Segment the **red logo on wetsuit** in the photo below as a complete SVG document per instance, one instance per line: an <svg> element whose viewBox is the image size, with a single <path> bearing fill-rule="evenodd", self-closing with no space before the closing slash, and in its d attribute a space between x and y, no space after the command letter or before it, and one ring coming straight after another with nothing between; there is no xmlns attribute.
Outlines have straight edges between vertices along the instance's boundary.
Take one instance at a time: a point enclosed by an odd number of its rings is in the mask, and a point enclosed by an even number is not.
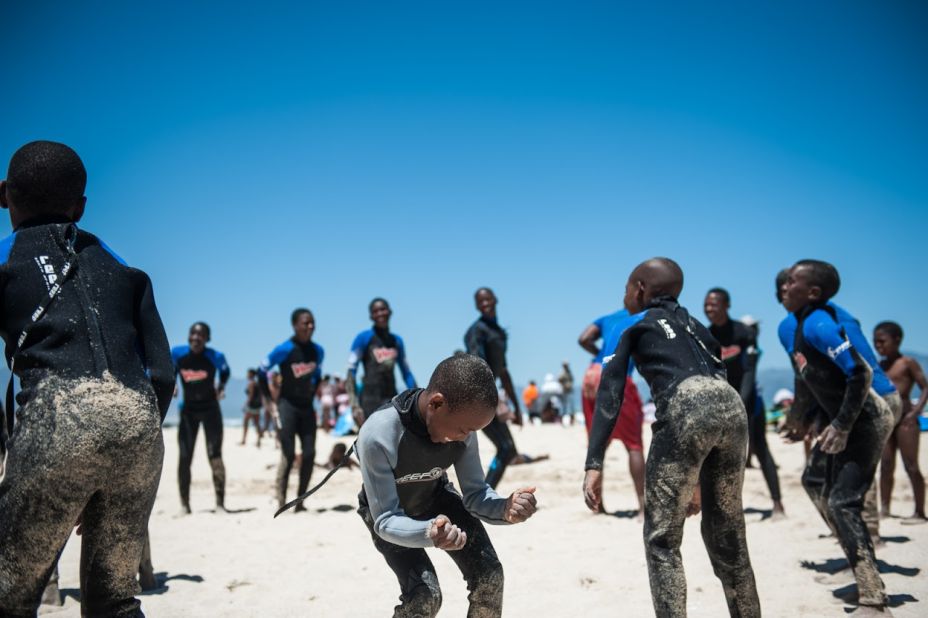
<svg viewBox="0 0 928 618"><path fill-rule="evenodd" d="M730 346L723 346L721 350L721 359L724 361L737 356L741 354L742 348L738 345L732 345Z"/></svg>
<svg viewBox="0 0 928 618"><path fill-rule="evenodd" d="M187 383L203 381L209 379L209 372L205 370L182 369L180 372L183 382Z"/></svg>
<svg viewBox="0 0 928 618"><path fill-rule="evenodd" d="M804 370L807 365L807 360L805 356L800 352L796 352L793 356L795 362L798 369L800 373Z"/></svg>
<svg viewBox="0 0 928 618"><path fill-rule="evenodd" d="M396 348L381 347L377 348L373 348L372 351L373 356L377 362L381 364L394 361L398 356L398 351Z"/></svg>
<svg viewBox="0 0 928 618"><path fill-rule="evenodd" d="M295 378L300 378L313 373L316 369L317 365L314 361L309 363L291 363L290 368Z"/></svg>

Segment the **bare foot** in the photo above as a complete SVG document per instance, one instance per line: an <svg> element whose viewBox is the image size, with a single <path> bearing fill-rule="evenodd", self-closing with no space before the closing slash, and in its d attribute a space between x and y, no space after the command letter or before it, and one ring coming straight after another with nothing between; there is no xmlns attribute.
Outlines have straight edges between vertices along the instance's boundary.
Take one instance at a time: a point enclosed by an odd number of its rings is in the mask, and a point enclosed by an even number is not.
<svg viewBox="0 0 928 618"><path fill-rule="evenodd" d="M918 525L928 523L928 519L923 515L913 514L913 515L902 519L901 524L906 525Z"/></svg>
<svg viewBox="0 0 928 618"><path fill-rule="evenodd" d="M893 616L888 607L884 606L881 607L867 606L860 605L852 614L855 618L876 617L884 618L887 617Z"/></svg>
<svg viewBox="0 0 928 618"><path fill-rule="evenodd" d="M644 513L643 509L639 509L637 512L636 516L636 520L639 524L644 522Z"/></svg>

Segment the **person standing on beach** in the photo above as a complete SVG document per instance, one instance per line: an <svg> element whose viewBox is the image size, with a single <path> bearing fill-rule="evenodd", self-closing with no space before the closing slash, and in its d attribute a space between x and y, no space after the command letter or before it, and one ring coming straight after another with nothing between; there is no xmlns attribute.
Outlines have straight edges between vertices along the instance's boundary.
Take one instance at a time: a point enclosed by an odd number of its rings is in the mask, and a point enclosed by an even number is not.
<svg viewBox="0 0 928 618"><path fill-rule="evenodd" d="M748 417L749 435L749 447L758 459L773 502L772 519L780 519L786 515L782 502L777 468L766 442L764 419L756 419L757 397L756 372L759 354L755 333L751 327L730 318L730 293L719 287L709 290L704 299L704 312L710 323L709 331L721 346L721 359L724 363L729 384L739 392Z"/></svg>
<svg viewBox="0 0 928 618"><path fill-rule="evenodd" d="M862 516L866 494L873 483L876 470L887 439L894 425L894 413L873 387L873 371L843 329L834 309L826 304L840 290L840 278L837 269L829 263L817 260L801 260L790 269L783 290L783 305L796 319L795 334L791 345L786 350L792 360L796 377L796 397L788 419L790 436L801 436L808 432L809 412L814 410L824 422L802 478L802 484L822 517L837 537L856 579L861 615L888 613L886 596L876 561L871 535Z"/></svg>
<svg viewBox="0 0 928 618"><path fill-rule="evenodd" d="M219 402L224 396L225 386L231 374L224 354L206 346L212 336L209 326L203 322L196 322L189 328L188 345L174 347L171 352L176 374L180 377L182 388L182 399L180 403L180 421L178 429L179 459L178 476L182 513L191 514L190 500L191 466L200 423L204 429L208 459L212 473L217 512L224 512L225 470L221 454L223 435L223 420Z"/></svg>
<svg viewBox="0 0 928 618"><path fill-rule="evenodd" d="M313 403L318 384L321 379L324 349L312 341L315 328L314 316L308 308L298 308L291 313L291 324L295 335L272 350L259 369L259 379L267 380L269 374L274 367L278 368L281 381L277 397L277 409L279 424L278 436L281 449L281 458L277 469L276 488L278 507L286 505L286 496L289 477L295 458L295 440L299 435L302 450L297 495L302 495L308 486L314 464L317 421ZM298 512L306 510L301 501L294 509Z"/></svg>
<svg viewBox="0 0 928 618"><path fill-rule="evenodd" d="M585 328L578 340L579 345L594 356L584 375L581 393L586 432L589 439L592 426L597 392L599 388L604 358L612 356L626 327L631 324L631 314L624 308L616 312L598 318ZM631 376L634 363L630 363L629 374L626 379L625 392L622 402L622 408L611 439L621 441L627 450L629 469L635 489L639 508L637 518L643 522L644 506L645 462L642 430L643 420L643 406L639 392ZM600 514L607 511L600 500ZM597 347L596 342L601 339L603 346Z"/></svg>
<svg viewBox="0 0 928 618"><path fill-rule="evenodd" d="M493 291L489 287L478 288L474 296L476 308L481 313L480 317L467 331L464 338L466 352L479 357L486 361L493 373L494 378L499 380L513 405L516 425L522 423L521 412L511 377L506 364L507 334L498 324L496 311L497 299ZM508 424L495 417L483 429L484 433L493 443L498 451L489 466L485 480L494 490L501 479L506 468L518 453Z"/></svg>
<svg viewBox="0 0 928 618"><path fill-rule="evenodd" d="M243 431L241 445L245 445L246 441L249 423L253 423L257 434L256 446L260 447L261 440L263 433L261 426L261 416L263 399L261 389L258 383L256 369L249 369L247 373L247 383L245 392L246 396L246 402L244 406Z"/></svg>
<svg viewBox="0 0 928 618"><path fill-rule="evenodd" d="M79 518L83 534L81 552L81 614L89 616L141 616L136 576L145 543L147 522L158 490L164 450L160 425L169 407L174 386L170 350L148 276L119 258L101 239L76 227L85 210L86 171L77 153L63 144L39 140L25 145L12 156L6 180L0 182L0 207L8 209L14 233L0 242L0 328L8 364L22 387L14 403L7 401L7 453L5 474L0 482L0 616L35 616L41 596L59 554Z"/></svg>
<svg viewBox="0 0 928 618"><path fill-rule="evenodd" d="M436 572L425 550L433 546L447 551L467 582L469 607L467 615L472 618L495 618L502 615L504 572L484 524L513 524L527 521L537 510L534 486L522 488L503 499L484 480L475 432L497 418L498 399L495 376L486 362L472 355L459 354L441 361L433 373L426 389L409 389L373 413L358 433L357 448L363 483L359 497L359 511L374 544L398 579L401 591L400 604L394 608L394 617L432 618L438 613L443 599ZM460 492L448 481L447 468L455 467Z"/></svg>
<svg viewBox="0 0 928 618"><path fill-rule="evenodd" d="M887 442L881 461L880 488L883 517L889 517L894 477L896 450L900 452L906 472L912 484L915 506L913 515L902 520L902 524L920 524L926 522L925 503L925 482L918 463L920 429L918 420L928 400L928 381L917 359L900 354L900 348L903 337L902 327L895 322L885 321L875 327L873 336L874 346L883 359L879 364L900 392L902 407L902 414ZM911 401L912 389L917 384L920 390L919 400L913 405Z"/></svg>
<svg viewBox="0 0 928 618"><path fill-rule="evenodd" d="M631 359L649 385L658 408L647 462L644 537L653 604L657 618L685 616L687 590L680 551L685 516L698 512L701 491L703 539L716 576L721 580L731 617L759 618L761 611L747 545L741 500L747 439L747 418L739 393L727 383L719 345L704 326L676 301L683 287L683 273L678 264L667 258L653 258L635 267L626 284L625 307L633 314L632 323L625 329L613 356L604 362L585 467L583 490L586 505L596 513L601 505L603 458L621 409Z"/></svg>
<svg viewBox="0 0 928 618"><path fill-rule="evenodd" d="M358 334L352 343L347 374L348 393L357 424L361 426L371 413L397 394L395 379L395 368L399 368L407 388L416 388L415 379L407 363L404 343L400 336L390 331L389 324L392 312L387 301L382 298L374 298L369 305L369 313L373 327ZM357 391L357 373L359 365L363 365L364 373L360 392Z"/></svg>

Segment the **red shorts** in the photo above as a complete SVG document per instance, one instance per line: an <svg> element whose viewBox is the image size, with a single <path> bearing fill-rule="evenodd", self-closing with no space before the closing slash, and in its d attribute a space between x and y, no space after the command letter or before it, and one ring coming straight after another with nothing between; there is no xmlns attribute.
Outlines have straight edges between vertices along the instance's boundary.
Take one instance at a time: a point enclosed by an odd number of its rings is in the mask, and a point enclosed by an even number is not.
<svg viewBox="0 0 928 618"><path fill-rule="evenodd" d="M627 376L622 407L616 424L611 437L622 441L627 450L643 451L642 429L643 419L643 410L642 403L638 390L631 378ZM597 391L599 387L602 369L601 365L592 363L585 373L582 386L582 404L588 435L591 429Z"/></svg>

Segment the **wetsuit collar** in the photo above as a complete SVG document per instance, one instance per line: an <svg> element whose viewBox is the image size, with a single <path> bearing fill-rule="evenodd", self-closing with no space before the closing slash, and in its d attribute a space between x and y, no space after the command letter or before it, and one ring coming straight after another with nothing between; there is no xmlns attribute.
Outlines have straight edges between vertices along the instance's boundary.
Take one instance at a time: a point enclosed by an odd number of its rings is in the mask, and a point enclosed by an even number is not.
<svg viewBox="0 0 928 618"><path fill-rule="evenodd" d="M380 328L376 326L372 326L372 331L376 334L382 337L385 336L389 335L390 333L389 327L385 328Z"/></svg>
<svg viewBox="0 0 928 618"><path fill-rule="evenodd" d="M77 224L70 218L63 215L38 215L20 223L15 229L14 231L19 231L28 228L51 224Z"/></svg>
<svg viewBox="0 0 928 618"><path fill-rule="evenodd" d="M657 307L664 307L672 310L679 306L679 302L674 296L668 295L662 295L654 298L647 304L646 308Z"/></svg>
<svg viewBox="0 0 928 618"><path fill-rule="evenodd" d="M414 389L409 389L399 394L393 398L392 404L400 415L404 426L417 436L428 438L429 434L425 421L420 414L418 407L418 398L425 389L419 388Z"/></svg>
<svg viewBox="0 0 928 618"><path fill-rule="evenodd" d="M481 315L479 319L492 326L498 326L498 318L496 317L488 317Z"/></svg>

